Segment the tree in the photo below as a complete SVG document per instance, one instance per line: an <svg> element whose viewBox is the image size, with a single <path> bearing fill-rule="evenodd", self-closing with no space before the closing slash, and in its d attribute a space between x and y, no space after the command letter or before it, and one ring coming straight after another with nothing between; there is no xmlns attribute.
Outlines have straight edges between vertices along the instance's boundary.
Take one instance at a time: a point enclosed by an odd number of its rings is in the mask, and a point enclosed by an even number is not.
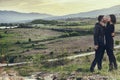
<svg viewBox="0 0 120 80"><path fill-rule="evenodd" d="M30 37L28 40L28 42L31 42L32 41Z"/></svg>
<svg viewBox="0 0 120 80"><path fill-rule="evenodd" d="M4 38L3 37L0 33L0 38Z"/></svg>
<svg viewBox="0 0 120 80"><path fill-rule="evenodd" d="M18 41L14 44L21 44L20 41Z"/></svg>
<svg viewBox="0 0 120 80"><path fill-rule="evenodd" d="M7 59L8 51L8 45L6 44L0 44L0 60L1 62L5 62ZM7 62L8 62L9 61L7 61Z"/></svg>

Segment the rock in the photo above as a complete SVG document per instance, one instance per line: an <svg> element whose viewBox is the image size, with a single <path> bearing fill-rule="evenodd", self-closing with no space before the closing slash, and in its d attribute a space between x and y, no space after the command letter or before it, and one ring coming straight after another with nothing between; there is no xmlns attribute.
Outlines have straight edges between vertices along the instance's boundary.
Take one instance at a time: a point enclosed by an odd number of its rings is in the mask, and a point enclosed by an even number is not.
<svg viewBox="0 0 120 80"><path fill-rule="evenodd" d="M93 76L85 76L80 80L109 80L109 77L105 76L95 75L91 75Z"/></svg>
<svg viewBox="0 0 120 80"><path fill-rule="evenodd" d="M8 76L4 76L3 78L2 76L2 80L10 80Z"/></svg>
<svg viewBox="0 0 120 80"><path fill-rule="evenodd" d="M1 73L0 74L0 80L26 80L22 77L18 76L16 72L14 71L6 71L8 72L4 71Z"/></svg>

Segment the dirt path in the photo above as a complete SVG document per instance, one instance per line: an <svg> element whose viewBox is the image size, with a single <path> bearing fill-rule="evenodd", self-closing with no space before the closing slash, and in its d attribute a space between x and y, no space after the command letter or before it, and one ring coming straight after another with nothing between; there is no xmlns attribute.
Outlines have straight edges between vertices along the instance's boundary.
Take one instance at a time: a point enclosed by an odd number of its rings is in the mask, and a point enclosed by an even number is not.
<svg viewBox="0 0 120 80"><path fill-rule="evenodd" d="M62 59L74 59L80 57L92 55L96 52L87 52L89 53L84 53L77 55L70 56L62 58L57 59L59 58L54 59L50 59L46 61L54 61ZM0 67L13 66L22 65L23 64L32 63L30 62L21 62L19 63L6 64L0 64ZM115 46L115 49L119 49L120 48L120 44L119 46Z"/></svg>
<svg viewBox="0 0 120 80"><path fill-rule="evenodd" d="M75 58L87 56L95 54L95 52L87 52L89 53L84 53L77 55L69 56L65 58L67 59L75 59ZM49 59L51 60L47 60L50 61L55 61L60 59ZM120 44L119 46L116 46L113 48L118 49L120 48ZM62 59L64 58L59 58Z"/></svg>

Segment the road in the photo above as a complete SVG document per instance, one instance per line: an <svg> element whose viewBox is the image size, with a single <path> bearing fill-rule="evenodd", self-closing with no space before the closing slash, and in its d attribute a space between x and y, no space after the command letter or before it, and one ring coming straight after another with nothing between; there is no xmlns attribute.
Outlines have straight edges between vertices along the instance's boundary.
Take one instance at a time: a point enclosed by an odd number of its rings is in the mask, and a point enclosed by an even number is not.
<svg viewBox="0 0 120 80"><path fill-rule="evenodd" d="M69 56L64 59L75 59L75 58L87 56L95 54L95 52L86 52L88 53L84 53L77 55ZM51 60L47 60L50 61L55 61L60 59L49 59ZM113 48L118 49L120 48L120 44L119 46L116 46ZM62 57L61 59L63 59Z"/></svg>
<svg viewBox="0 0 120 80"><path fill-rule="evenodd" d="M84 53L76 55L66 57L62 58L57 59L59 58L54 59L50 59L46 61L50 61L49 62L58 60L63 59L74 59L79 57L90 56L88 55L92 55L96 52L87 52L89 53ZM0 64L0 67L13 66L22 65L23 64L32 63L30 62L21 62L19 63L6 64ZM113 48L118 49L120 48L120 44L119 46L116 46Z"/></svg>

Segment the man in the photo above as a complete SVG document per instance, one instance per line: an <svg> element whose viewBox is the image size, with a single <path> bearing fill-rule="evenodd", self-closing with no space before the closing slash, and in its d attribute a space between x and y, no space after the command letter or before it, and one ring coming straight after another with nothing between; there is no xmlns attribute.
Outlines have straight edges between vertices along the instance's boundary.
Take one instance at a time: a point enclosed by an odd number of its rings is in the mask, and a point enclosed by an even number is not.
<svg viewBox="0 0 120 80"><path fill-rule="evenodd" d="M92 72L94 72L94 69L97 63L97 65L99 70L103 69L102 68L102 61L105 49L105 22L104 15L100 15L98 18L98 23L95 24L94 33L94 38L95 52L95 57L91 65L90 70Z"/></svg>

